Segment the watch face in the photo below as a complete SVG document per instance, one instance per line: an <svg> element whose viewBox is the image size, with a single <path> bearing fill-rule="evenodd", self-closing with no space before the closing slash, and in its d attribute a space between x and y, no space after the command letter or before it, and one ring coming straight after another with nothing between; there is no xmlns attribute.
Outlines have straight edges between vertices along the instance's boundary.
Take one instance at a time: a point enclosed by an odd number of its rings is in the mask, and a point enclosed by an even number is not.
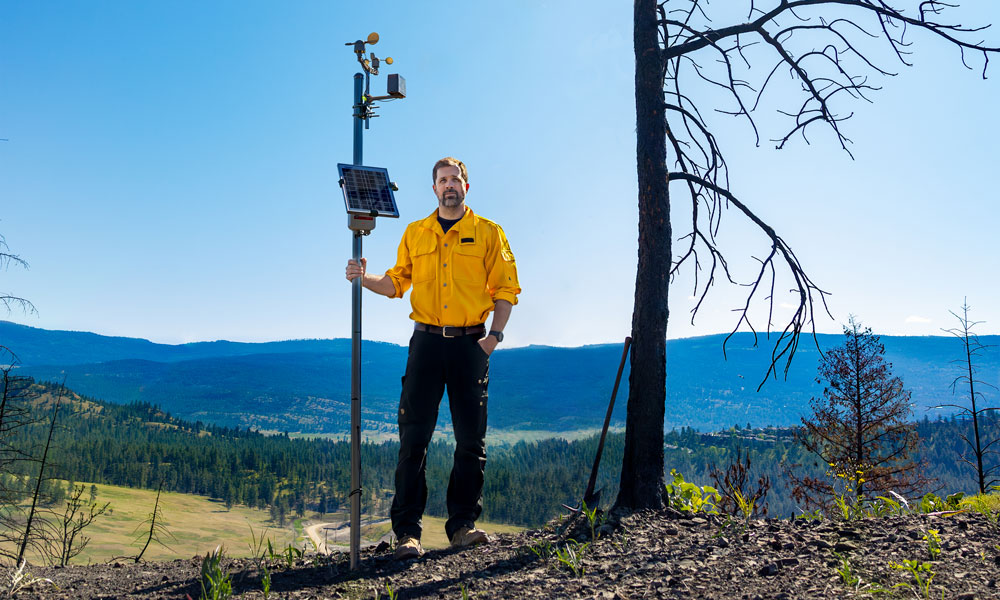
<svg viewBox="0 0 1000 600"><path fill-rule="evenodd" d="M492 331L491 330L490 335L492 335L496 338L498 342L502 342L503 340L503 333L498 331Z"/></svg>

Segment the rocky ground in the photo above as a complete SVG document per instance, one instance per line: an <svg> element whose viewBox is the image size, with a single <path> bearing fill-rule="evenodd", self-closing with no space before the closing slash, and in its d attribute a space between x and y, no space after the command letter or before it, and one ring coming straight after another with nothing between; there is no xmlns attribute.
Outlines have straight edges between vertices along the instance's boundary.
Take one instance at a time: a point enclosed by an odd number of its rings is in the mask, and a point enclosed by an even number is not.
<svg viewBox="0 0 1000 600"><path fill-rule="evenodd" d="M786 599L809 598L1000 598L1000 531L979 513L914 515L844 522L828 520L757 520L735 525L716 515L689 515L666 509L629 515L598 530L598 540L592 541L587 521L579 520L568 532L553 526L516 535L498 536L492 544L462 551L434 551L406 564L393 561L388 547L364 551L360 570L351 573L345 555L302 557L290 565L273 562L270 598L293 599L344 598L362 599L467 598L582 598L607 599L668 598ZM37 583L19 592L16 598L77 599L144 598L199 599L200 558L162 563L122 564L29 569L33 575L50 578L53 583ZM226 560L224 565L232 577L235 598L264 599L260 576L252 560ZM891 566L915 559L919 576L930 585L923 589L910 572ZM926 538L931 530L938 531L940 552L934 555ZM564 553L564 563L553 552L557 547ZM565 551L576 548L576 563Z"/></svg>

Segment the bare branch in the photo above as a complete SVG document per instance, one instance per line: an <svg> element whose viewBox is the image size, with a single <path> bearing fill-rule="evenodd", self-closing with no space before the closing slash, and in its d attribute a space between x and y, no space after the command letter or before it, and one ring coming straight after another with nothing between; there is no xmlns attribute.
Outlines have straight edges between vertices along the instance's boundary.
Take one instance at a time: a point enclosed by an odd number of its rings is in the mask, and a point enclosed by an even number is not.
<svg viewBox="0 0 1000 600"><path fill-rule="evenodd" d="M786 374L797 347L799 333L806 327L815 335L814 304L817 297L822 303L825 311L829 314L825 299L827 293L814 284L805 272L793 251L775 231L729 191L707 180L688 173L671 173L670 181L687 181L723 197L741 212L762 231L771 242L771 251L766 259L761 262L761 272L752 283L747 284L750 288L746 303L741 312L741 317L733 333L744 323L749 323L748 315L750 303L758 291L765 269L773 265L774 259L780 255L795 281L799 302L791 320L784 328L778 339L778 343L772 353L772 362L758 390L767 378L776 373L776 364L784 357ZM773 306L773 287L770 302Z"/></svg>

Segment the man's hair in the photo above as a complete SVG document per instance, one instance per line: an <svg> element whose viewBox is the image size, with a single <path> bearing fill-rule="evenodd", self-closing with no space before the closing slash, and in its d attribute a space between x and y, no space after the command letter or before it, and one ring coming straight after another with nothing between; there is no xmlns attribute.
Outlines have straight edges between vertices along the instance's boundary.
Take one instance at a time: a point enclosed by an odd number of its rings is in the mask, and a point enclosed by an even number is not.
<svg viewBox="0 0 1000 600"><path fill-rule="evenodd" d="M452 166L456 167L460 170L460 174L463 180L468 184L468 174L466 166L463 162L453 157L446 157L437 161L434 166L432 172L432 180L436 185L437 175L437 170L442 167L447 166Z"/></svg>

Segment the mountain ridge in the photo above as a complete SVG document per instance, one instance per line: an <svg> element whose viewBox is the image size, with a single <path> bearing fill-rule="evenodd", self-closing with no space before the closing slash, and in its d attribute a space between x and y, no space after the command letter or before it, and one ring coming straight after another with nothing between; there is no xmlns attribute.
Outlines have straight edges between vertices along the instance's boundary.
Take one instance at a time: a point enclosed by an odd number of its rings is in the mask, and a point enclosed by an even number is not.
<svg viewBox="0 0 1000 600"><path fill-rule="evenodd" d="M218 341L173 345L81 332L51 331L0 321L0 343L16 352L21 361L21 372L42 380L61 381L63 376L80 393L114 402L150 402L179 417L223 425L312 434L341 434L347 431L350 396L350 340L296 340L256 343ZM740 424L785 426L795 424L808 410L808 400L823 390L814 380L819 354L814 343L801 344L787 378L770 378L760 392L755 391L770 363L770 349L761 335L755 348L753 334L739 333L729 339L724 360L721 334L667 341L667 429L684 426L714 431ZM569 431L601 426L621 354L621 345L610 343L567 348L537 345L496 351L491 362L490 426L497 429ZM952 361L960 356L961 342L949 336L882 337L889 360L912 393L918 419L928 407L956 401L948 387L958 372ZM362 346L362 388L364 429L369 433L393 430L401 376L406 360L406 346L365 340ZM988 383L1000 387L1000 359L992 348L982 358L980 376ZM629 368L627 364L612 422L624 423ZM842 335L820 334L817 339L823 349L841 343ZM446 399L440 410L442 427L450 423ZM984 344L1000 344L1000 336L980 336ZM987 403L996 405L997 395L988 390Z"/></svg>

